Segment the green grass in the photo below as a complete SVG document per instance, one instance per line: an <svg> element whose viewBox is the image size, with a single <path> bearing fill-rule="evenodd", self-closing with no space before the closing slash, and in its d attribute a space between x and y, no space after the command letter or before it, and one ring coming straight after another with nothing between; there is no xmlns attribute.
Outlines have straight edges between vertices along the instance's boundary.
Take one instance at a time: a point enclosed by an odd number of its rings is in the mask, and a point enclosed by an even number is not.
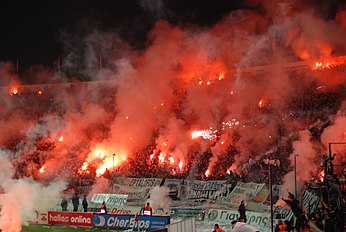
<svg viewBox="0 0 346 232"><path fill-rule="evenodd" d="M58 226L47 225L31 225L27 226L23 226L22 231L23 232L82 232L86 231L91 232L123 232L123 230L102 229L101 228L81 227Z"/></svg>

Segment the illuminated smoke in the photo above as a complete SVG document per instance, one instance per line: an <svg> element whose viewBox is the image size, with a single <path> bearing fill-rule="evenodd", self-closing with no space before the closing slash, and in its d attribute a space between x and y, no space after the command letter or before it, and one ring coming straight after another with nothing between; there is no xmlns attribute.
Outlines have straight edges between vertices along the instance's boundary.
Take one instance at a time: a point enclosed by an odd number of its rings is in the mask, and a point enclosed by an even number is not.
<svg viewBox="0 0 346 232"><path fill-rule="evenodd" d="M3 193L0 198L0 203L2 207L0 219L0 229L4 232L20 232L22 229L22 225L28 225L28 219L30 219L35 212L35 210L46 210L54 206L56 202L60 199L60 194L66 187L66 182L57 180L52 182L48 186L44 186L37 182L29 178L19 179L13 179L14 172L12 164L10 162L6 153L0 150L0 161L1 171L0 186L3 191Z"/></svg>
<svg viewBox="0 0 346 232"><path fill-rule="evenodd" d="M318 102L319 96L316 92L330 94L345 99L341 85L345 84L344 64L345 42L345 11L338 11L335 19L326 20L318 16L306 1L281 1L275 4L261 1L250 1L245 4L261 4L265 13L256 11L254 7L234 11L210 27L203 27L171 24L163 19L157 21L147 36L147 45L141 52L136 51L114 34L95 30L75 42L66 33L63 37L67 56L62 59L62 72L60 80L46 68L33 69L26 77L34 82L41 83L54 80L58 83L45 86L27 86L36 97L24 93L11 63L0 63L1 82L6 86L0 94L0 128L3 132L0 136L0 145L16 152L11 157L14 163L31 164L23 167L18 167L18 171L22 176L52 179L57 175L67 179L76 178L88 172L95 165L99 176L108 169L125 167L141 151L152 145L150 161L160 157L161 164L168 164L182 172L187 172L191 162L197 161L199 152L210 151L211 157L205 161L211 174L218 163L225 163L225 169L239 170L251 160L257 162L269 156L277 156L283 164L292 163L291 151L280 152L280 145L284 144L299 153L298 162L304 162L306 156L317 165L322 147L335 140L345 141L344 114L335 101L332 109L324 108L322 113L330 120L323 129L320 141L310 142L308 128L319 119L324 120L321 116L308 117L321 109L305 109L304 102ZM160 16L165 7L162 1L143 1L139 2L143 8ZM75 73L99 82L65 84L67 77ZM302 179L311 177L310 173L301 172ZM98 66L100 52L103 63L102 70ZM37 104L38 100L46 99L47 103ZM300 133L299 140L290 134ZM229 155L225 161L220 160L224 155ZM307 98L314 95L316 99ZM102 148L103 152L96 152Z"/></svg>

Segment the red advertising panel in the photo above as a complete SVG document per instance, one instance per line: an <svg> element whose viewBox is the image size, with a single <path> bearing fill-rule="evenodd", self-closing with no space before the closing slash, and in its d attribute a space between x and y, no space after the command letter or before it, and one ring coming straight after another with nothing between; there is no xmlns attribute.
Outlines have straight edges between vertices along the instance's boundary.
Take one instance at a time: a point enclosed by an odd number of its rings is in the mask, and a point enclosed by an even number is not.
<svg viewBox="0 0 346 232"><path fill-rule="evenodd" d="M63 212L49 211L48 214L48 224L57 225L81 226L92 227L93 225L93 215L92 213L72 212Z"/></svg>

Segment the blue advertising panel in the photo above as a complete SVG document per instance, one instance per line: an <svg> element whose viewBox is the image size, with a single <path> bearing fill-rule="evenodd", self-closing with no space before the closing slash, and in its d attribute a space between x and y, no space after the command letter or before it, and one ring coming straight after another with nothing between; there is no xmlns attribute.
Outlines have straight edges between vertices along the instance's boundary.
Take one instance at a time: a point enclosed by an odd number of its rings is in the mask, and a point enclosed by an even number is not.
<svg viewBox="0 0 346 232"><path fill-rule="evenodd" d="M107 214L103 214L93 213L93 226L96 227L120 229L137 229L137 228L147 230L160 229L164 227L170 223L170 216L141 216L143 215L138 216L138 223L135 215L125 215Z"/></svg>

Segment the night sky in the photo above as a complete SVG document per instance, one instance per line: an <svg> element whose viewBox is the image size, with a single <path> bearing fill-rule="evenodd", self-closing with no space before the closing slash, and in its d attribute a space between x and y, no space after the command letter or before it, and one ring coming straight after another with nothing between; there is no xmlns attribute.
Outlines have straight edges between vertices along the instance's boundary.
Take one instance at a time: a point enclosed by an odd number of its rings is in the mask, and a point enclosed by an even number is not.
<svg viewBox="0 0 346 232"><path fill-rule="evenodd" d="M77 41L95 29L105 33L110 32L115 33L137 50L145 49L147 33L151 30L156 21L162 19L174 25L192 25L202 27L210 27L234 10L243 9L262 10L259 1L253 0L248 1L232 0L144 0L76 0L49 1L33 0L27 1L2 1L0 12L0 25L1 29L0 48L0 61L10 61L14 63L18 60L22 69L26 69L30 66L41 64L45 66L51 66L59 57L63 57L70 52L64 45L64 40L68 37L73 37ZM333 1L310 1L324 17L333 17L336 9L343 1L331 0Z"/></svg>

